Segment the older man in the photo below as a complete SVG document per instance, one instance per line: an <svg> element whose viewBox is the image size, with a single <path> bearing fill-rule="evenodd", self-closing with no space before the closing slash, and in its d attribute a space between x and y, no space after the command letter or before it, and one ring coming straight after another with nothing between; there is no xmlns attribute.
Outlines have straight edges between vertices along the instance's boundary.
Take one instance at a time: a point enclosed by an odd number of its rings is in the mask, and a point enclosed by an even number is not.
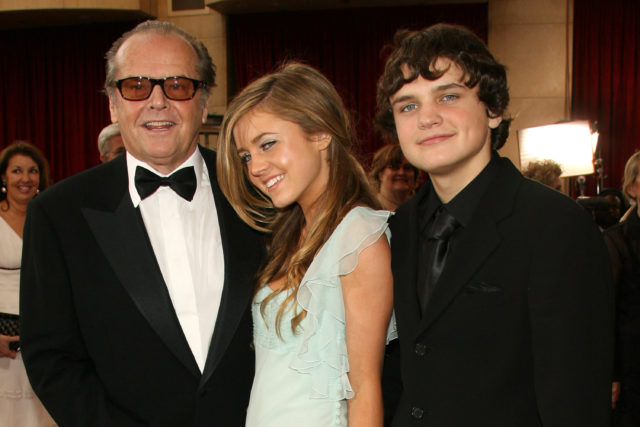
<svg viewBox="0 0 640 427"><path fill-rule="evenodd" d="M215 178L215 153L197 146L200 126L207 116L207 100L216 75L205 46L169 22L148 21L125 34L108 51L106 84L112 120L119 124L127 154L58 184L30 205L25 231L21 290L22 336L25 364L34 389L60 426L243 426L253 372L253 354L251 350L250 304L253 276L262 255L261 238L239 219L220 191Z"/></svg>
<svg viewBox="0 0 640 427"><path fill-rule="evenodd" d="M103 163L113 159L124 152L125 150L118 123L112 123L102 129L98 136L98 148L100 155L100 161Z"/></svg>

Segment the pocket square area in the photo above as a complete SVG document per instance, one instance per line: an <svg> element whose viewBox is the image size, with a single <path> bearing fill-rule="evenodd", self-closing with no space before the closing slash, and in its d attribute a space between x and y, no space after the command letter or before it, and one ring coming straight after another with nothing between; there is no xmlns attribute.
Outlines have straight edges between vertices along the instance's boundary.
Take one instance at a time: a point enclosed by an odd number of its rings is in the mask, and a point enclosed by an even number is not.
<svg viewBox="0 0 640 427"><path fill-rule="evenodd" d="M499 293L503 292L503 288L500 285L483 281L481 281L472 283L465 287L465 293Z"/></svg>

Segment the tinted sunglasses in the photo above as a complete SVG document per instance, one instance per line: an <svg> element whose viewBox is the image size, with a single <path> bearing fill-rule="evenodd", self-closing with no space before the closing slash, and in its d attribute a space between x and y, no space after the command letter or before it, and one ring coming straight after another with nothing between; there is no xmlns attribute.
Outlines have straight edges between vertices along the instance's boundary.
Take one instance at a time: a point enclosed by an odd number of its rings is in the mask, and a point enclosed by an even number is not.
<svg viewBox="0 0 640 427"><path fill-rule="evenodd" d="M181 101L188 100L193 98L198 88L202 88L206 87L206 83L198 80L182 76L174 76L157 79L141 76L136 77L129 77L116 81L115 84L123 98L130 101L140 101L148 99L156 85L160 85L165 97L169 99Z"/></svg>

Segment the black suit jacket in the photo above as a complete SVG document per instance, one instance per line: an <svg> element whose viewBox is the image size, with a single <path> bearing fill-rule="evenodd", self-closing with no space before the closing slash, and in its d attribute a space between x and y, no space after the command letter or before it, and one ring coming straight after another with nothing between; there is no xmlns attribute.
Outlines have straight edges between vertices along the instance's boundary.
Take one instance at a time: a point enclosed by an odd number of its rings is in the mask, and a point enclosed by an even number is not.
<svg viewBox="0 0 640 427"><path fill-rule="evenodd" d="M209 173L221 231L225 266L225 276L221 303L204 371L200 373L177 318L140 214L130 200L125 155L72 177L49 189L30 203L24 233L21 286L22 344L26 369L34 389L59 426L243 426L254 369L254 356L250 347L251 331L250 305L255 273L263 253L261 236L242 222L225 199L216 182L215 153L201 148Z"/></svg>
<svg viewBox="0 0 640 427"><path fill-rule="evenodd" d="M611 387L612 343L611 322L612 318L610 265L601 235L590 217L573 201L561 194L524 178L508 159L497 159L499 163L495 178L482 198L468 226L459 231L438 284L422 318L416 295L418 264L418 203L429 189L428 185L397 211L391 222L395 309L401 349L401 375L404 390L393 422L393 426L526 427L530 426L599 427L608 426Z"/></svg>

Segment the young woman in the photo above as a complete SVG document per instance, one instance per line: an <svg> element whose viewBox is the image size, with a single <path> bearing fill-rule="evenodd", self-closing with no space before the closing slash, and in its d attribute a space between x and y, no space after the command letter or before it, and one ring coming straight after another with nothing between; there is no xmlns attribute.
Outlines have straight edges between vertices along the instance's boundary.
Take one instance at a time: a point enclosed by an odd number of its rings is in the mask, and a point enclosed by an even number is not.
<svg viewBox="0 0 640 427"><path fill-rule="evenodd" d="M296 63L286 65L277 72L263 77L246 87L230 104L222 124L221 138L218 149L218 179L222 189L240 216L253 227L268 232L267 261L258 275L253 307L256 372L245 425L265 427L349 425L353 426L382 426L382 406L380 374L386 334L392 309L392 281L387 225L390 212L373 210L378 204L367 183L366 175L351 152L352 134L347 113L339 96L329 81L313 68Z"/></svg>

